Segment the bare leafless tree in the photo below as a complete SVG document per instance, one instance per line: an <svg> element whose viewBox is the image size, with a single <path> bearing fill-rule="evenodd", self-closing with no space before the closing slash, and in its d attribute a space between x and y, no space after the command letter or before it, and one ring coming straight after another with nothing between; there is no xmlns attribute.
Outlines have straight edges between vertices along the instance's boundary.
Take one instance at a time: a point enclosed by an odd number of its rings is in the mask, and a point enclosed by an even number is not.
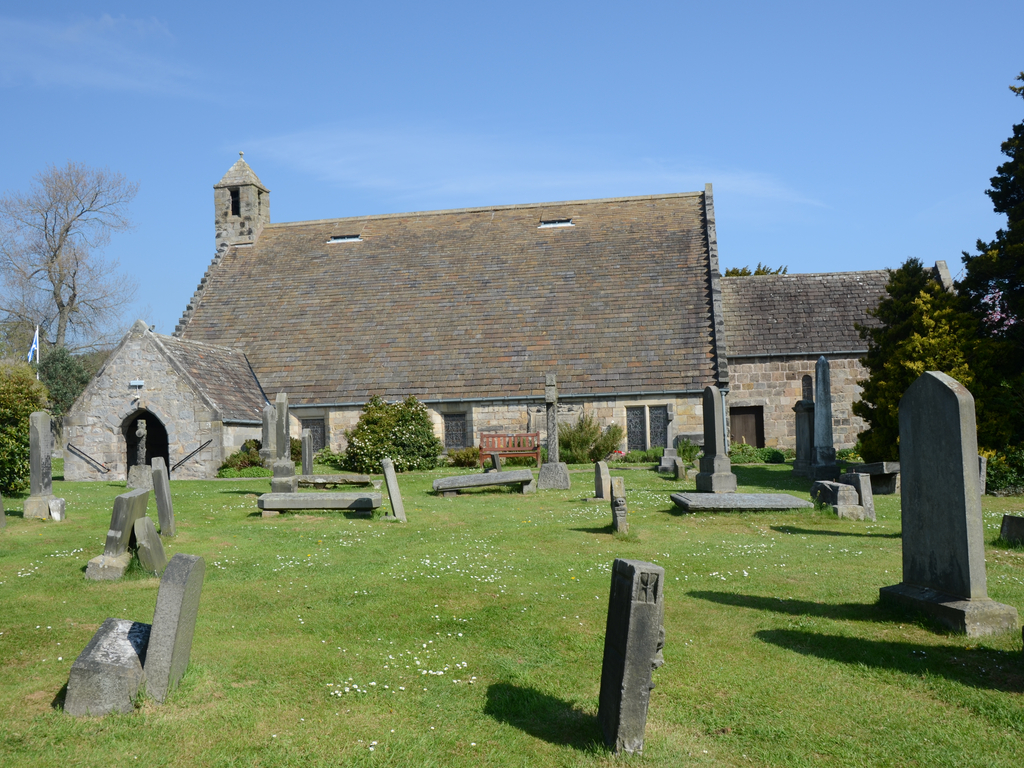
<svg viewBox="0 0 1024 768"><path fill-rule="evenodd" d="M64 167L51 166L39 174L28 193L8 193L0 198L0 312L9 320L39 325L53 345L85 350L109 343L123 311L133 302L137 288L135 280L120 273L117 260L102 258L97 251L109 242L111 233L132 228L126 210L138 191L138 183L128 181L122 174L69 161Z"/></svg>

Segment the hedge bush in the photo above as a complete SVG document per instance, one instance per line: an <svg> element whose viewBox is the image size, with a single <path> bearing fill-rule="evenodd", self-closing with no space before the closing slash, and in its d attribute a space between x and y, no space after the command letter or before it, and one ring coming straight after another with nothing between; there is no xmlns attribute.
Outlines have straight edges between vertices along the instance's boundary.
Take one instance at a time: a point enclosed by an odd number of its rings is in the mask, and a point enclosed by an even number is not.
<svg viewBox="0 0 1024 768"><path fill-rule="evenodd" d="M560 424L558 430L559 459L564 462L577 464L601 461L614 451L621 441L624 432L621 426L616 424L609 425L603 432L595 418L589 414L583 414L574 425Z"/></svg>
<svg viewBox="0 0 1024 768"><path fill-rule="evenodd" d="M367 404L356 426L346 433L348 444L345 455L345 466L351 471L366 473L380 473L382 460L387 457L391 458L397 471L422 470L433 469L437 464L438 455L443 451L443 443L434 435L433 426L425 407L413 395L400 402L389 404L376 395Z"/></svg>
<svg viewBox="0 0 1024 768"><path fill-rule="evenodd" d="M451 465L465 468L474 467L479 464L479 458L480 454L479 447L474 446L458 449L450 449L448 452L448 460Z"/></svg>
<svg viewBox="0 0 1024 768"><path fill-rule="evenodd" d="M734 464L766 463L777 464L785 463L785 454L781 451L772 447L759 448L743 443L733 444L729 453L730 461Z"/></svg>
<svg viewBox="0 0 1024 768"><path fill-rule="evenodd" d="M1003 451L999 451L993 456L988 459L986 477L986 493L996 495L1013 495L1024 494L1024 447L1011 447Z"/></svg>
<svg viewBox="0 0 1024 768"><path fill-rule="evenodd" d="M222 474L226 470L239 471L254 468L263 468L263 461L259 454L262 445L259 440L250 439L244 442L241 448L226 459L218 469L218 477L237 477L246 475L228 474Z"/></svg>
<svg viewBox="0 0 1024 768"><path fill-rule="evenodd" d="M32 412L44 409L47 397L47 390L36 378L31 368L25 363L0 363L0 492L7 494L21 490L26 487L30 473L29 418Z"/></svg>

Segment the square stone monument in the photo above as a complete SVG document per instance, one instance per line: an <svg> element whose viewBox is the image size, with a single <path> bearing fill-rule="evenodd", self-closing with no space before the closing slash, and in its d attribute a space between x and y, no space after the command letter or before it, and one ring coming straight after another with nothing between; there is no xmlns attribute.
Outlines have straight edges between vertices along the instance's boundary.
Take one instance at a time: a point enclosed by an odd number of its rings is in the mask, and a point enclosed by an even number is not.
<svg viewBox="0 0 1024 768"><path fill-rule="evenodd" d="M831 399L830 366L825 356L820 356L816 364L815 377L815 394L813 424L814 432L812 462L809 476L814 480L835 480L839 474L834 445Z"/></svg>
<svg viewBox="0 0 1024 768"><path fill-rule="evenodd" d="M720 390L714 386L707 386L703 392L704 452L700 460L700 471L696 476L696 491L701 492L724 493L736 492L737 478L731 471L731 464L724 444L725 428L724 409Z"/></svg>
<svg viewBox="0 0 1024 768"><path fill-rule="evenodd" d="M298 488L298 480L295 473L295 465L291 458L290 426L289 419L288 398L286 393L278 393L276 397L276 458L272 465L273 475L271 482L272 493L296 493Z"/></svg>
<svg viewBox="0 0 1024 768"><path fill-rule="evenodd" d="M662 651L664 644L664 607L663 592L665 573L662 567L644 561L617 559L613 563L600 689L598 717L606 744L617 752L642 752L652 681L652 672L663 664Z"/></svg>
<svg viewBox="0 0 1024 768"><path fill-rule="evenodd" d="M556 375L548 374L545 378L545 396L547 435L547 460L541 467L537 483L538 489L571 489L571 484L567 465L559 460L559 446L557 413L558 405L558 399Z"/></svg>
<svg viewBox="0 0 1024 768"><path fill-rule="evenodd" d="M26 520L31 518L63 520L65 501L54 496L52 490L52 444L51 417L46 411L38 411L30 414L30 496L24 501L23 516Z"/></svg>
<svg viewBox="0 0 1024 768"><path fill-rule="evenodd" d="M903 583L880 589L880 600L924 613L953 630L975 637L1013 630L1017 627L1017 609L994 601L987 596L983 522L979 489L978 455L974 399L967 389L944 373L929 371L921 375L908 389L899 404L903 572Z"/></svg>

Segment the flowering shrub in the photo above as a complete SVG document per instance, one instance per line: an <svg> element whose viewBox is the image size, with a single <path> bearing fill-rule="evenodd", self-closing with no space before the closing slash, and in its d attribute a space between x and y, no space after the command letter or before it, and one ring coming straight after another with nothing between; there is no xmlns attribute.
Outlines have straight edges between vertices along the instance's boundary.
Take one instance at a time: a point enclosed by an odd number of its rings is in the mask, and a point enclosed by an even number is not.
<svg viewBox="0 0 1024 768"><path fill-rule="evenodd" d="M614 424L610 425L602 432L601 427L594 417L584 413L574 425L560 424L558 429L560 458L567 463L585 463L603 460L620 444L624 431L620 425Z"/></svg>
<svg viewBox="0 0 1024 768"><path fill-rule="evenodd" d="M345 455L346 470L363 473L380 473L383 458L391 458L397 471L433 469L443 448L441 441L434 435L433 427L425 406L412 396L401 402L390 404L375 395L366 406L355 428L345 433L348 443Z"/></svg>

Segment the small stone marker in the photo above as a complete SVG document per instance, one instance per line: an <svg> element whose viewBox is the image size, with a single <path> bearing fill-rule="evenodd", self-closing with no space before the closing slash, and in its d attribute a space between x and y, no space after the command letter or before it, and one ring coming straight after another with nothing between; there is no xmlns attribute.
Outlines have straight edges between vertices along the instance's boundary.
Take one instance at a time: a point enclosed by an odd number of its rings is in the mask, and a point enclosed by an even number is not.
<svg viewBox="0 0 1024 768"><path fill-rule="evenodd" d="M169 562L160 583L145 662L147 692L161 704L177 685L188 666L205 571L205 562L202 557L178 553Z"/></svg>
<svg viewBox="0 0 1024 768"><path fill-rule="evenodd" d="M64 521L66 514L66 501L62 498L51 498L48 503L48 507L50 519L57 521Z"/></svg>
<svg viewBox="0 0 1024 768"><path fill-rule="evenodd" d="M665 571L661 566L636 560L616 559L613 563L600 689L598 717L606 744L617 752L642 752L652 679L652 672L663 664L662 649L664 645L664 608L663 591Z"/></svg>
<svg viewBox="0 0 1024 768"><path fill-rule="evenodd" d="M155 457L152 459L153 487L154 495L157 508L161 537L170 538L175 536L175 522L169 484L168 472L163 457Z"/></svg>
<svg viewBox="0 0 1024 768"><path fill-rule="evenodd" d="M1015 544L1020 544L1024 543L1024 517L1015 516L1007 514L1003 515L999 538L1008 543Z"/></svg>
<svg viewBox="0 0 1024 768"><path fill-rule="evenodd" d="M603 461L599 461L595 463L595 500L611 500L611 477L607 463Z"/></svg>
<svg viewBox="0 0 1024 768"><path fill-rule="evenodd" d="M566 490L571 488L571 482L566 464L560 461L557 413L558 397L556 375L548 374L545 378L545 396L547 431L547 460L541 467L536 486L541 489L561 489Z"/></svg>
<svg viewBox="0 0 1024 768"><path fill-rule="evenodd" d="M813 480L834 480L839 474L834 446L832 416L832 404L829 363L824 356L820 356L816 364L815 381L814 426L813 456L810 475Z"/></svg>
<svg viewBox="0 0 1024 768"><path fill-rule="evenodd" d="M792 407L795 414L795 448L796 454L792 471L795 476L809 476L814 454L814 418L815 406L813 400L800 400Z"/></svg>
<svg viewBox="0 0 1024 768"><path fill-rule="evenodd" d="M147 515L136 520L133 527L137 546L137 554L141 567L148 572L158 574L162 573L167 565L166 557L160 537L157 533L154 523Z"/></svg>
<svg viewBox="0 0 1024 768"><path fill-rule="evenodd" d="M276 409L274 405L268 402L264 407L262 413L262 423L261 442L262 446L259 452L265 466L269 467L273 461L277 458L276 449L277 420Z"/></svg>
<svg viewBox="0 0 1024 768"><path fill-rule="evenodd" d="M811 498L817 503L830 505L837 517L856 520L865 520L865 509L858 503L860 499L856 488L851 485L834 481L821 480L813 482L810 492Z"/></svg>
<svg viewBox="0 0 1024 768"><path fill-rule="evenodd" d="M136 436L138 440L136 462L129 469L126 483L126 487L130 489L152 489L152 475L151 466L146 463L147 453L147 427L146 420L140 418L137 423Z"/></svg>
<svg viewBox="0 0 1024 768"><path fill-rule="evenodd" d="M903 583L880 589L880 600L926 613L945 626L974 637L1017 629L1017 610L988 598L984 557L984 536L979 483L977 440L974 399L966 388L944 373L929 371L921 375L907 390L899 404L903 571Z"/></svg>
<svg viewBox="0 0 1024 768"><path fill-rule="evenodd" d="M700 460L700 471L696 477L696 488L697 492L728 493L736 492L737 478L731 471L731 464L724 445L725 418L720 390L714 386L707 386L703 392L704 454Z"/></svg>
<svg viewBox="0 0 1024 768"><path fill-rule="evenodd" d="M313 475L313 461L312 438L311 430L306 429L301 432L301 466L303 475Z"/></svg>
<svg viewBox="0 0 1024 768"><path fill-rule="evenodd" d="M688 479L687 467L684 461L681 458L677 457L673 459L673 478L676 480L684 480Z"/></svg>
<svg viewBox="0 0 1024 768"><path fill-rule="evenodd" d="M51 502L56 500L52 491L52 435L50 414L44 411L37 411L30 414L30 496L24 501L23 518L51 519ZM56 519L63 519L64 506L58 506L57 510L61 517Z"/></svg>
<svg viewBox="0 0 1024 768"><path fill-rule="evenodd" d="M290 458L291 452L289 415L288 404L288 398L286 393L277 393L275 407L277 419L276 430L276 449L277 457L272 466L273 476L271 482L271 491L276 494L287 493L296 493L298 488L298 482L295 471L295 464Z"/></svg>
<svg viewBox="0 0 1024 768"><path fill-rule="evenodd" d="M873 493L871 485L871 476L863 473L846 473L839 476L839 482L851 486L856 489L858 500L858 504L863 508L863 519L872 521L876 521L876 513L873 501Z"/></svg>
<svg viewBox="0 0 1024 768"><path fill-rule="evenodd" d="M63 711L73 716L102 716L112 712L129 713L134 709L133 701L146 678L143 666L151 632L151 625L117 618L108 618L95 634L71 667Z"/></svg>
<svg viewBox="0 0 1024 768"><path fill-rule="evenodd" d="M613 529L624 534L628 533L627 502L625 494L624 478L620 477L611 478L610 492L611 496L611 505L613 520Z"/></svg>
<svg viewBox="0 0 1024 768"><path fill-rule="evenodd" d="M390 503L391 512L385 517L403 522L407 522L403 503L393 463L390 458L385 458L382 462L384 476Z"/></svg>
<svg viewBox="0 0 1024 768"><path fill-rule="evenodd" d="M658 466L658 472L669 472L673 470L674 459L678 458L678 450L674 448L666 448Z"/></svg>
<svg viewBox="0 0 1024 768"><path fill-rule="evenodd" d="M84 577L91 580L115 580L122 577L131 561L131 555L129 548L133 538L135 520L145 516L148 503L149 491L145 489L137 489L115 497L111 522L106 537L104 553L90 560Z"/></svg>

